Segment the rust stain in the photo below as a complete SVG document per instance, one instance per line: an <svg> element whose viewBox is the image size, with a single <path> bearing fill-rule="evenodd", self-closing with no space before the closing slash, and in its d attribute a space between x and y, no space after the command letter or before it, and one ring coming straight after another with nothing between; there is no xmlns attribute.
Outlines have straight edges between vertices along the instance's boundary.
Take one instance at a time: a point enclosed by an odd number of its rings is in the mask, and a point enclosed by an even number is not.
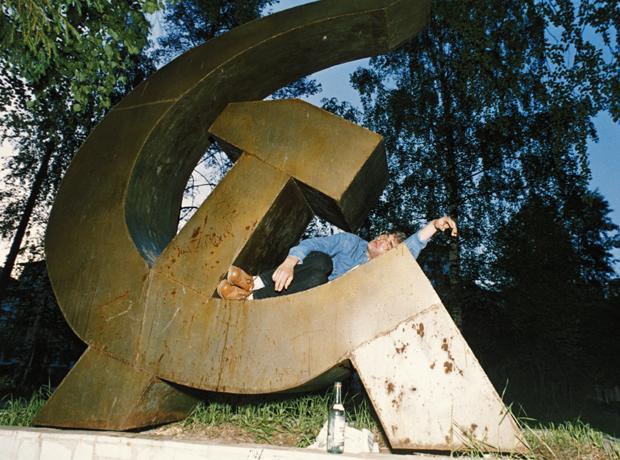
<svg viewBox="0 0 620 460"><path fill-rule="evenodd" d="M402 354L405 351L409 344L407 343L402 343L400 347L395 345L395 350L398 354Z"/></svg>
<svg viewBox="0 0 620 460"><path fill-rule="evenodd" d="M424 325L425 324L421 323L417 326L416 331L417 333L420 337L424 337L425 332L424 331Z"/></svg>
<svg viewBox="0 0 620 460"><path fill-rule="evenodd" d="M224 237L222 235L218 235L216 232L213 232L209 234L208 233L207 237L215 247L217 247L224 241Z"/></svg>
<svg viewBox="0 0 620 460"><path fill-rule="evenodd" d="M464 375L463 370L456 365L455 361L448 344L448 338L443 338L441 348L448 354L447 358L449 362L444 362L444 369L446 374L452 372L453 368L462 376Z"/></svg>
<svg viewBox="0 0 620 460"><path fill-rule="evenodd" d="M434 369L435 367L436 362L434 360L432 364L431 362L430 369Z"/></svg>
<svg viewBox="0 0 620 460"><path fill-rule="evenodd" d="M417 388L416 387L411 387L410 389L412 392L416 392L417 390Z"/></svg>
<svg viewBox="0 0 620 460"><path fill-rule="evenodd" d="M472 433L477 429L478 425L474 423L473 422L470 426L470 432Z"/></svg>
<svg viewBox="0 0 620 460"><path fill-rule="evenodd" d="M395 389L395 388L393 383L386 380L386 387L388 394L388 395L393 393Z"/></svg>
<svg viewBox="0 0 620 460"><path fill-rule="evenodd" d="M192 239L195 239L200 233L201 232L200 227L196 227L198 228L195 228L191 236Z"/></svg>
<svg viewBox="0 0 620 460"><path fill-rule="evenodd" d="M397 409L399 408L403 398L403 392L401 391L397 397L391 400L392 407L396 408Z"/></svg>

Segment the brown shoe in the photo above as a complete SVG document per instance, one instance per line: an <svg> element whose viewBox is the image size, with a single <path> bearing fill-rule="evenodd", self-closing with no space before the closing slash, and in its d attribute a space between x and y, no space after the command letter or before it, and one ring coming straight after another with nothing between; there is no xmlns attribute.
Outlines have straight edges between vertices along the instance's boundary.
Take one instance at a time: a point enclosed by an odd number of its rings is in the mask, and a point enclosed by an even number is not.
<svg viewBox="0 0 620 460"><path fill-rule="evenodd" d="M239 287L247 291L252 291L254 284L254 277L248 274L242 269L235 266L231 266L228 271L226 280L231 284Z"/></svg>
<svg viewBox="0 0 620 460"><path fill-rule="evenodd" d="M226 280L222 280L218 285L216 291L220 298L227 300L241 300L246 299L250 295L250 291L245 290L237 286L233 285Z"/></svg>

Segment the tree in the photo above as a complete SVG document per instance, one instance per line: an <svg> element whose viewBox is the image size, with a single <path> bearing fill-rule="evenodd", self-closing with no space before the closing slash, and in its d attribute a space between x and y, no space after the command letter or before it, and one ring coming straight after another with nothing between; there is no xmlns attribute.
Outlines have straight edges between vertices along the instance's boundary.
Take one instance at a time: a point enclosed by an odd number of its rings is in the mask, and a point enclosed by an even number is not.
<svg viewBox="0 0 620 460"><path fill-rule="evenodd" d="M162 0L4 0L0 17L0 66L6 71L32 85L33 97L58 75L67 78L77 110L94 96L97 100L97 105L107 109L110 105L110 97L119 79L123 80L123 74L131 69L133 58L146 47L150 26L146 16L161 8Z"/></svg>
<svg viewBox="0 0 620 460"><path fill-rule="evenodd" d="M460 296L464 285L485 280L487 263L494 255L493 230L509 220L533 190L541 196L569 196L574 185L582 189L589 176L585 143L595 134L591 119L599 110L609 110L618 117L618 43L612 43L619 7L616 2L583 2L575 7L572 2L498 1L469 0L464 2L434 2L429 26L425 31L393 53L372 59L369 68L358 70L351 79L361 95L366 126L384 136L389 157L390 182L379 206L368 222L368 227L385 226L384 221L393 221L411 232L411 222L419 222L444 213L450 214L459 221L462 238L456 241L438 240L423 262L445 297L457 324L461 322ZM585 32L594 28L610 51L611 59L585 39Z"/></svg>
<svg viewBox="0 0 620 460"><path fill-rule="evenodd" d="M573 193L565 199L562 214L571 237L571 243L578 256L579 277L584 284L598 291L604 290L609 282L615 275L612 250L620 247L620 238L619 227L611 221L609 216L611 211L608 203L598 191L583 190L573 189Z"/></svg>
<svg viewBox="0 0 620 460"><path fill-rule="evenodd" d="M45 226L48 213L63 176L74 154L92 129L106 112L95 95L78 111L71 110L71 103L75 100L67 77L56 75L54 83L38 90L36 100L32 95L34 90L20 79L6 72L1 76L8 81L13 81L13 95L10 108L0 114L1 140L9 140L14 150L14 155L6 163L5 187L0 195L4 208L1 213L0 233L4 239L12 236L12 243L5 263L0 282L0 298L20 251L32 257L42 256L42 230ZM112 102L116 101L154 69L151 61L143 55L133 56L134 68L125 73L125 81L117 83L109 97Z"/></svg>
<svg viewBox="0 0 620 460"><path fill-rule="evenodd" d="M9 0L3 3L0 19L0 94L0 142L10 141L16 153L7 163L7 186L0 197L3 203L1 233L4 238L11 237L12 243L0 279L0 300L20 251L35 254L41 251L42 231L32 237L31 248L24 247L23 240L39 224L45 222L51 201L74 152L114 101L137 82L130 80L138 68L144 69L144 57L141 53L148 43L149 24L145 14L159 8L159 1L143 0L126 1L46 0Z"/></svg>
<svg viewBox="0 0 620 460"><path fill-rule="evenodd" d="M608 323L616 314L608 308L605 293L601 285L601 278L609 278L612 263L608 256L609 247L620 245L618 227L610 223L605 216L608 212L606 200L587 191L569 211L563 200L531 195L518 212L498 231L496 239L500 255L494 264L494 281L501 298L496 305L502 320L502 331L505 341L500 353L510 356L510 374L528 374L531 384L527 390L544 398L558 396L558 387L566 387L565 382L572 382L562 397L570 397L573 390L581 384L589 385L611 377L616 370L608 371L609 350L617 349L615 334L596 333L610 328ZM579 207L580 214L567 219L567 213L573 213ZM588 231L583 231L582 226L588 227Z"/></svg>
<svg viewBox="0 0 620 460"><path fill-rule="evenodd" d="M160 47L156 52L162 62L167 62L178 55L230 30L235 27L249 21L260 17L265 8L279 1L277 0L179 0L179 1L167 3L164 10L164 22L165 34L157 40Z"/></svg>

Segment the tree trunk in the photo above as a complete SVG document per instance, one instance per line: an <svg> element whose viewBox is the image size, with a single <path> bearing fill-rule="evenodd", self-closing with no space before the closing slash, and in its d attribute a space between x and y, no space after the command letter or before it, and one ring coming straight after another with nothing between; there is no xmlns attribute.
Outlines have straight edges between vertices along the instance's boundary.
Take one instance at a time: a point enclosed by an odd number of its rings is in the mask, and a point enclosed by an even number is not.
<svg viewBox="0 0 620 460"><path fill-rule="evenodd" d="M443 123L445 155L447 168L446 175L446 186L448 194L448 214L459 224L459 210L460 190L456 156L456 148L453 130L452 103L452 94L449 85L447 73L449 70L443 59L440 58L441 65L439 71L439 79L443 102ZM450 295L448 309L458 328L462 330L462 301L460 263L460 249L458 239L452 238L449 244L448 262L449 266L449 275L448 279Z"/></svg>
<svg viewBox="0 0 620 460"><path fill-rule="evenodd" d="M17 256L21 247L24 236L34 209L38 200L44 179L46 178L48 169L52 154L54 150L52 144L47 143L45 153L35 177L30 193L16 231L8 254L6 258L4 266L0 275L0 302L4 299L10 279L10 275L14 267Z"/></svg>

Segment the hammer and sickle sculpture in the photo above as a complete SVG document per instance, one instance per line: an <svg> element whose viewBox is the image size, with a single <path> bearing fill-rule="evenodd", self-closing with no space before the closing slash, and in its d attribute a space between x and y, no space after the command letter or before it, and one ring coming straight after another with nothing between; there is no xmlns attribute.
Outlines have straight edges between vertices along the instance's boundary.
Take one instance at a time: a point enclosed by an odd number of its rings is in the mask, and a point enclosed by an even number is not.
<svg viewBox="0 0 620 460"><path fill-rule="evenodd" d="M335 64L387 52L422 30L429 12L429 0L324 0L253 21L182 55L157 72L114 107L84 143L68 170L50 217L46 243L48 270L59 304L70 326L89 347L36 417L35 423L48 426L124 430L182 419L197 402L187 387L213 391L246 394L298 391L323 386L356 368L393 448L441 450L458 449L472 441L508 452L525 449L519 430L419 266L404 245L325 285L290 296L252 301L226 301L212 297L220 276L233 262L253 272L276 265L298 239L314 213L349 231L357 228L385 186L387 170L381 137L301 101L243 102L262 99L289 82ZM218 138L236 164L177 236L176 231L180 202L187 179L212 137Z"/></svg>

